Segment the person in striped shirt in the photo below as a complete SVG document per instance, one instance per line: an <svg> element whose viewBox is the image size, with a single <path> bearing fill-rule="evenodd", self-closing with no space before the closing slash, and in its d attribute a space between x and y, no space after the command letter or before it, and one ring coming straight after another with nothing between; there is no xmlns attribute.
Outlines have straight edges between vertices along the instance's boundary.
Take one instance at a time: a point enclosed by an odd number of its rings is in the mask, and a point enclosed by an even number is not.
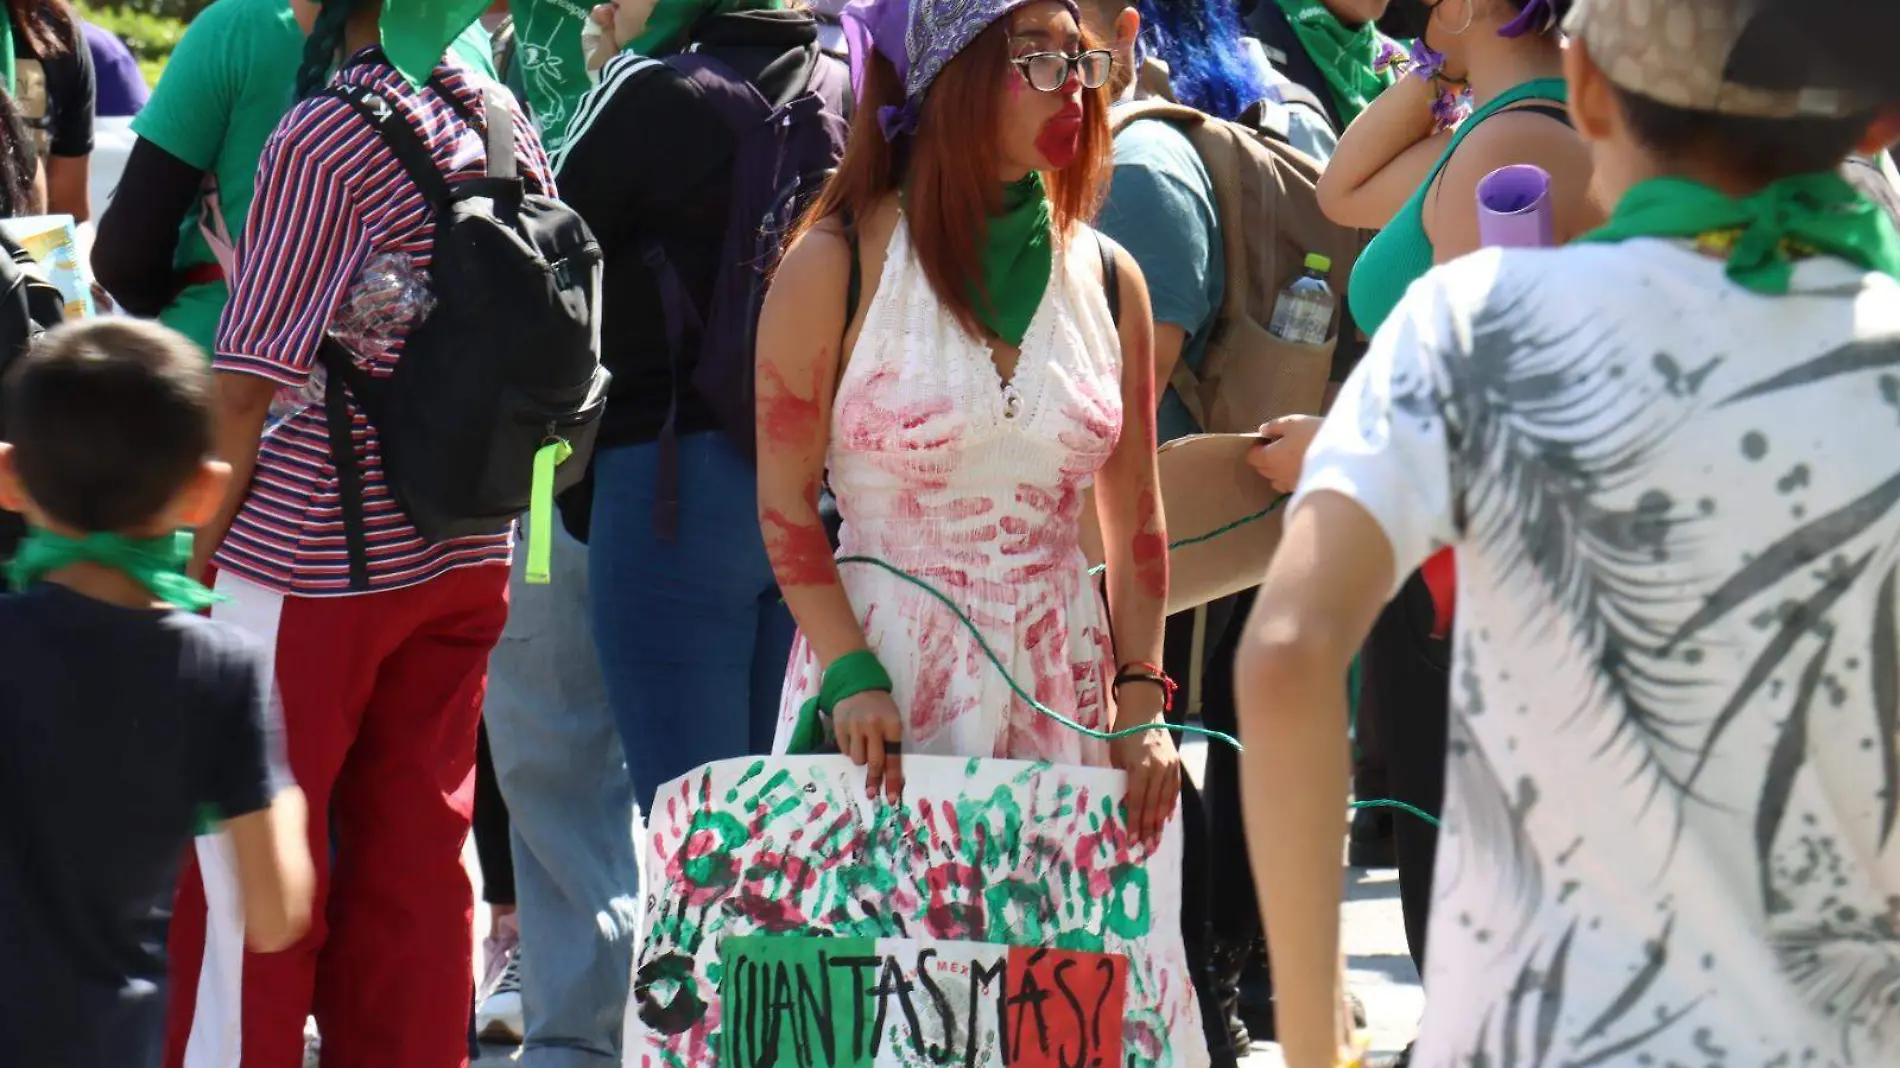
<svg viewBox="0 0 1900 1068"><path fill-rule="evenodd" d="M283 700L289 763L311 798L310 841L319 866L318 923L310 936L279 956L241 955L228 899L230 861L217 839L202 839L182 882L173 930L174 989L166 1064L279 1065L300 1063L305 1018L315 1012L328 1063L437 1067L467 1063L472 900L459 854L470 828L477 727L489 653L505 624L511 543L507 534L427 542L404 515L384 478L376 429L359 410L351 412L369 546L367 591L351 593L339 494L315 368L325 332L346 338L359 365L385 376L402 360L405 338L427 313L426 282L436 222L424 197L368 122L341 99L321 94L329 67L339 64L331 83L374 90L411 124L451 183L484 173L484 133L457 112L481 116L486 80L445 62L418 88L391 65L378 42L394 39L377 0L292 0L310 38L297 84L301 100L267 142L240 245L238 271L216 338L220 458L233 465L235 490L199 538L196 562L215 565L215 589L227 599L212 611L265 639ZM552 192L553 181L538 136L518 111L512 116L520 171L532 190ZM398 314L369 321L359 314L383 275L409 276L412 287ZM305 403L264 433L267 414L281 390Z"/></svg>

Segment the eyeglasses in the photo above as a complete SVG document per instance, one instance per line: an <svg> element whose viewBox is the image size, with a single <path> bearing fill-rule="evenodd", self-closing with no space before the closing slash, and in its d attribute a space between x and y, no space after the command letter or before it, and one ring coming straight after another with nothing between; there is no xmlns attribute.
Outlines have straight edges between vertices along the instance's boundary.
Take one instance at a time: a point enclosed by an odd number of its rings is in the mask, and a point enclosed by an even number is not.
<svg viewBox="0 0 1900 1068"><path fill-rule="evenodd" d="M1032 89L1042 92L1058 92L1067 85L1072 73L1078 77L1082 86L1091 90L1099 88L1108 81L1113 66L1113 53L1105 49L1093 49L1073 55L1056 52L1035 52L1013 57L1011 61L1020 71Z"/></svg>

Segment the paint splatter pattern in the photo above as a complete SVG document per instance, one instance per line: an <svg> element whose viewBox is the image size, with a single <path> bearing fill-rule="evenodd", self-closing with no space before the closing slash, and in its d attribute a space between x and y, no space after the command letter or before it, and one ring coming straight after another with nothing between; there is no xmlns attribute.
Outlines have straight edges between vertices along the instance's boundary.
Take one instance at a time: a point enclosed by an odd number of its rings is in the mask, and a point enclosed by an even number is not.
<svg viewBox="0 0 1900 1068"><path fill-rule="evenodd" d="M1123 431L1119 339L1104 298L1091 233L1078 234L1034 315L1012 380L1002 380L986 344L964 332L931 292L900 222L890 244L883 276L833 405L828 475L843 518L842 553L874 556L924 579L953 599L1036 700L1091 727L1107 727L1112 652L1099 598L1086 578L1079 536L1083 491L1110 456ZM1108 763L1107 747L1037 714L982 655L961 620L925 592L873 567L847 566L840 576L871 646L894 678L896 703L905 715L905 753L1013 758L1102 766ZM782 705L777 751L784 751L798 710L820 685L821 667L802 637L793 649Z"/></svg>
<svg viewBox="0 0 1900 1068"><path fill-rule="evenodd" d="M990 944L1120 954L1128 960L1121 1045L1129 1068L1202 1067L1208 1062L1180 936L1180 821L1170 821L1152 852L1130 837L1118 810L1126 782L1119 771L1013 761L908 757L905 802L900 806L865 798L862 773L841 756L745 758L711 764L661 788L651 822L646 869L654 887L646 902L627 1065L637 1068L710 1068L718 1062L722 938L753 935L804 935ZM926 1063L922 1051L896 1050L877 1063Z"/></svg>

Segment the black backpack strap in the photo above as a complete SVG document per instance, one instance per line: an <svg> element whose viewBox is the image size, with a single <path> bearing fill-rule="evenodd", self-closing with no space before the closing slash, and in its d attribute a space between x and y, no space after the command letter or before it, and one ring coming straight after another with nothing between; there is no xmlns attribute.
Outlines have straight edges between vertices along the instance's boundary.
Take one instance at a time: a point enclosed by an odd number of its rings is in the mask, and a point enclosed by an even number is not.
<svg viewBox="0 0 1900 1068"><path fill-rule="evenodd" d="M336 471L340 509L343 523L351 589L359 592L368 590L368 553L361 475L354 442L354 423L346 393L355 393L360 404L367 404L367 391L363 384L367 376L357 368L349 351L333 337L325 335L319 346L319 358L328 375L325 392L326 421L332 461Z"/></svg>
<svg viewBox="0 0 1900 1068"><path fill-rule="evenodd" d="M1119 329L1121 322L1121 299L1117 255L1117 245L1109 238L1098 231L1095 235L1101 262L1104 293L1113 324Z"/></svg>
<svg viewBox="0 0 1900 1068"><path fill-rule="evenodd" d="M1323 73L1297 36L1285 11L1277 0L1261 0L1245 16L1246 27L1261 44L1269 60L1276 69L1294 83L1307 89L1313 98L1322 104L1324 113L1335 131L1343 132L1344 125Z"/></svg>
<svg viewBox="0 0 1900 1068"><path fill-rule="evenodd" d="M369 122L438 215L445 214L453 198L452 188L436 164L426 144L390 101L373 88L354 85L333 85L324 93L344 102ZM453 96L444 90L442 96L452 101Z"/></svg>
<svg viewBox="0 0 1900 1068"><path fill-rule="evenodd" d="M1574 127L1567 108L1547 103L1534 103L1516 107L1507 107L1502 113L1506 114L1527 113L1541 116L1552 119L1567 127Z"/></svg>
<svg viewBox="0 0 1900 1068"><path fill-rule="evenodd" d="M849 258L844 322L847 333L860 307L862 286L862 269L860 261L860 235L848 210L840 213L840 220L847 243Z"/></svg>

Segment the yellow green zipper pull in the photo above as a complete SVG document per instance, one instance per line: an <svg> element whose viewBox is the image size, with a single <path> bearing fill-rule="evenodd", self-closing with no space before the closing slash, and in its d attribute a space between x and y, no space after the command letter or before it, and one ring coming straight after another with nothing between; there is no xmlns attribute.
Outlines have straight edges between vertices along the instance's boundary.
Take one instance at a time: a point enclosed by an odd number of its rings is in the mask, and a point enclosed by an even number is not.
<svg viewBox="0 0 1900 1068"><path fill-rule="evenodd" d="M529 517L528 559L525 579L530 584L546 584L550 582L555 469L573 455L573 448L566 439L554 438L536 452L533 463Z"/></svg>

